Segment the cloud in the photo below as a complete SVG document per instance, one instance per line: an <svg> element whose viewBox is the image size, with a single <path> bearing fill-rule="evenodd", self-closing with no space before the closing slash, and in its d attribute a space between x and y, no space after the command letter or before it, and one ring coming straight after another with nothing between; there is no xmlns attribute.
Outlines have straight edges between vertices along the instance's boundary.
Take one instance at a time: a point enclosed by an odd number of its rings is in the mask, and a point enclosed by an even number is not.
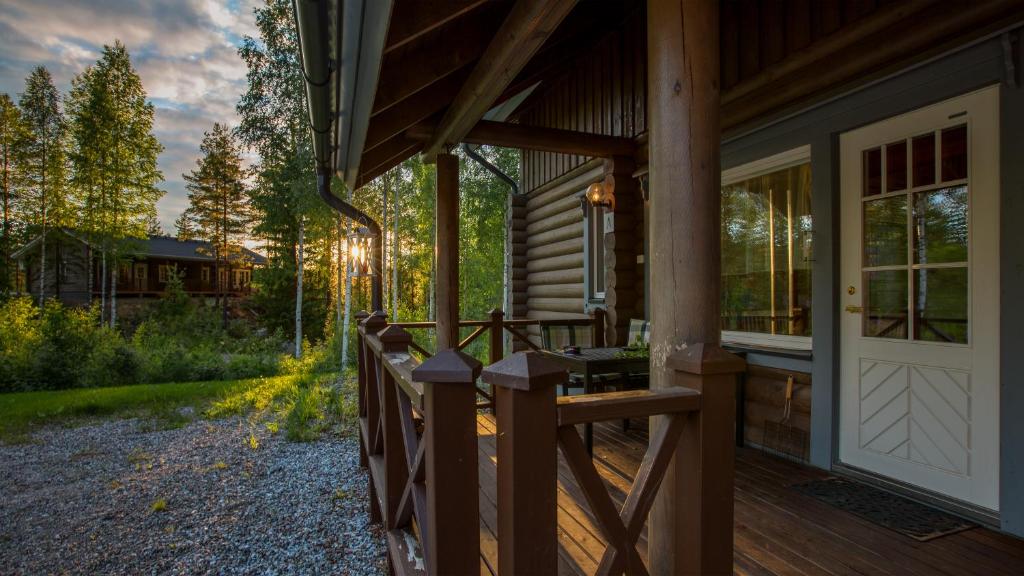
<svg viewBox="0 0 1024 576"><path fill-rule="evenodd" d="M25 78L35 65L46 65L60 90L67 93L72 78L98 59L103 46L118 39L125 43L155 109L154 132L165 148L158 161L166 181L160 186L168 193L157 203L160 219L166 231L172 231L174 221L188 203L181 174L195 167L203 132L212 128L214 121L236 126L235 103L245 88L245 66L237 54L237 45L245 35L256 35L254 8L263 3L259 0L72 0L4 0L0 5L0 91L16 97L23 90Z"/></svg>

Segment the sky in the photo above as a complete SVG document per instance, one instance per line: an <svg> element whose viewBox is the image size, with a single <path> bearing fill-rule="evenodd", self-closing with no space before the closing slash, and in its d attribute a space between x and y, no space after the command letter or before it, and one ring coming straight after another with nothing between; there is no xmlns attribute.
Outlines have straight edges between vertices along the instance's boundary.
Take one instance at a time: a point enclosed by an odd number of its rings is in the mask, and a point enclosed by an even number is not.
<svg viewBox="0 0 1024 576"><path fill-rule="evenodd" d="M218 121L234 127L239 122L234 106L245 88L246 68L236 51L245 35L256 36L254 10L261 0L0 0L0 92L8 93L16 102L24 88L24 81L33 67L42 64L49 69L59 90L67 95L72 78L98 59L103 46L119 39L125 44L155 110L154 134L165 148L158 161L165 180L160 186L166 193L157 205L159 219L165 232L174 234L174 222L188 204L182 174L195 167L202 135Z"/></svg>

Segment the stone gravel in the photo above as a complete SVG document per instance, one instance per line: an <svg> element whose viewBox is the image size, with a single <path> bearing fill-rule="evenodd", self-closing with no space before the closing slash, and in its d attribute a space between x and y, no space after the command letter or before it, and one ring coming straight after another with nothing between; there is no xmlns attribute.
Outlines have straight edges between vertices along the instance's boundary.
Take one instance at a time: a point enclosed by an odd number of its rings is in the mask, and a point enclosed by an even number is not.
<svg viewBox="0 0 1024 576"><path fill-rule="evenodd" d="M150 431L151 423L138 420L112 420L76 428L46 428L36 433L31 444L0 445L0 574L260 574L315 574L375 575L387 573L382 530L368 523L365 471L359 468L357 439L328 434L314 443L293 443L242 417L215 421L197 420L180 429Z"/></svg>

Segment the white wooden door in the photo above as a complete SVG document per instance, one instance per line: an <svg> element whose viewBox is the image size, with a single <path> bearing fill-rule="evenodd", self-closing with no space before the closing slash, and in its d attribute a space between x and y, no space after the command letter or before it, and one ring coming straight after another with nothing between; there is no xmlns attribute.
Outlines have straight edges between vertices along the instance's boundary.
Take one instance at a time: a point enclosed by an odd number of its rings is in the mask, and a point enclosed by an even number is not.
<svg viewBox="0 0 1024 576"><path fill-rule="evenodd" d="M998 87L991 87L840 135L841 190L840 459L841 463L993 511L999 509L999 272Z"/></svg>

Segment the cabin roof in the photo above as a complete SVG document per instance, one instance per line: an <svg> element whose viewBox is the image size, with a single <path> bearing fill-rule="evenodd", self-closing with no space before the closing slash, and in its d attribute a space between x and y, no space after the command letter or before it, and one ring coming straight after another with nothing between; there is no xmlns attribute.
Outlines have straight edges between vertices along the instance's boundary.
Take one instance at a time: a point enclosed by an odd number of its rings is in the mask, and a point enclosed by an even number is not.
<svg viewBox="0 0 1024 576"><path fill-rule="evenodd" d="M420 151L473 74L490 45L510 40L500 33L521 0L448 0L444 1L396 0L368 4L346 0L299 0L297 14L318 169L338 174L349 188L359 187ZM722 105L722 129L734 133L750 129L836 95L1000 30L1024 17L1021 1L978 0L961 11L945 10L935 0L801 3L795 2L768 3L732 0L722 3L720 25ZM488 107L493 109L536 86L539 94L588 51L633 16L645 17L644 3L630 0L580 0ZM505 110L502 116L516 120L516 110ZM358 19L350 5L363 4ZM533 98L515 104L522 111Z"/></svg>
<svg viewBox="0 0 1024 576"><path fill-rule="evenodd" d="M138 239L134 252L139 257L165 258L179 260L202 261L214 262L213 252L209 241L197 240L180 240L175 237L162 235L151 235L144 239ZM266 257L247 248L243 247L242 252L244 259L256 265L265 265L267 261ZM35 249L42 240L42 236L37 236L11 256L16 259L20 259ZM77 231L67 229L51 230L49 235L58 232L64 236L87 245L90 243Z"/></svg>

